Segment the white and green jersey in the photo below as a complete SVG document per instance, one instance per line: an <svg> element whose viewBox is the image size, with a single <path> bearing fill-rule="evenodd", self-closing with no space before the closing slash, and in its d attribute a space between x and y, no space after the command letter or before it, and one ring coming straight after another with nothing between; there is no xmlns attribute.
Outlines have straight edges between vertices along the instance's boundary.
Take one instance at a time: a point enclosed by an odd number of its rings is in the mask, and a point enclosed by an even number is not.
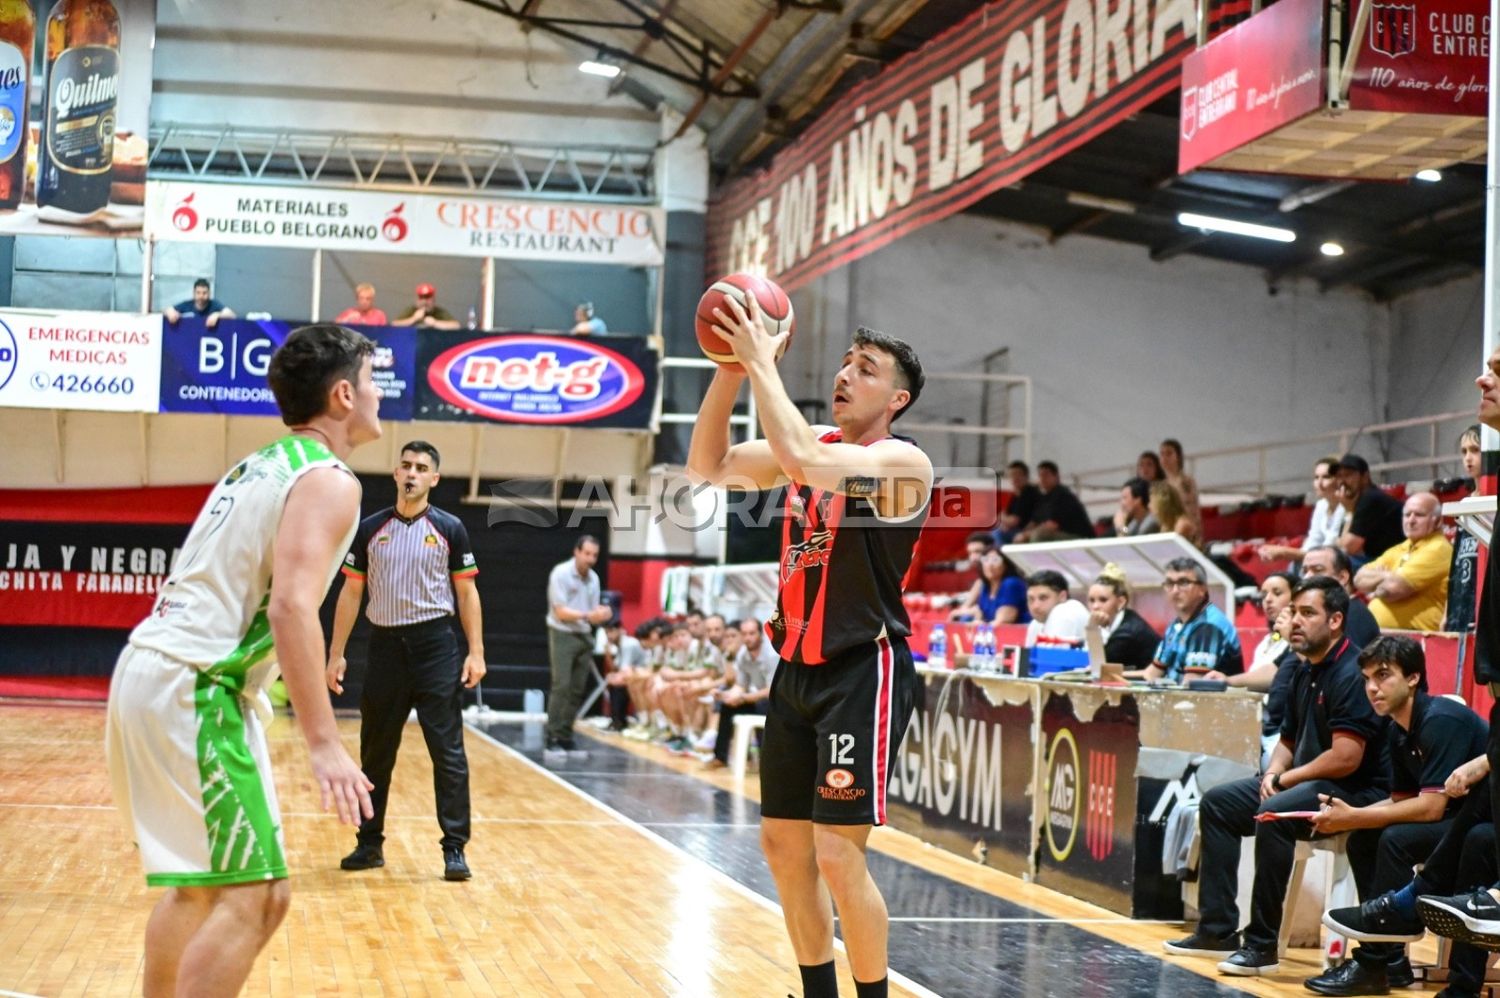
<svg viewBox="0 0 1500 998"><path fill-rule="evenodd" d="M273 682L278 673L267 615L277 531L289 492L300 477L313 469L331 466L353 474L325 445L304 436L285 436L238 463L213 489L191 530L149 616L131 632L131 644L195 666L235 692L252 694ZM327 569L327 580L330 584L354 535L359 519L354 513Z"/></svg>

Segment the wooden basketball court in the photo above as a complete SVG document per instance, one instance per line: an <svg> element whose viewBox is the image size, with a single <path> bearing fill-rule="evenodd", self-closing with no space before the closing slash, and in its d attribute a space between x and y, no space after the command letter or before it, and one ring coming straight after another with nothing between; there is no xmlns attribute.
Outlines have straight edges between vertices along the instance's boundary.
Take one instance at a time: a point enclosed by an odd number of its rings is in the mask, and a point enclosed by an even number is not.
<svg viewBox="0 0 1500 998"><path fill-rule="evenodd" d="M246 995L780 996L801 994L795 963L775 901L733 870L763 864L754 853L756 809L727 775L703 776L695 761L675 759L652 747L605 737L592 741L596 762L551 774L518 749L519 736L468 731L474 827L467 853L475 878L459 885L443 881L429 764L416 727L410 727L393 781L383 870L345 874L337 862L354 844L354 833L319 812L301 740L289 718L278 717L270 735L292 869L293 909L252 972ZM144 922L154 900L111 800L104 765L102 707L0 704L0 994L51 996L140 994ZM925 846L907 835L881 828L872 840L893 922L892 966L895 995L1229 995L1300 996L1317 954L1299 950L1275 979L1243 982L1216 976L1209 961L1160 958L1160 940L1182 934L1178 926L1137 923ZM659 821L641 821L589 797L590 785L617 802L683 799L682 786L697 787L720 803L689 821L656 807ZM1021 908L1021 914L970 914L969 901L940 913L942 887ZM971 968L957 973L943 946L957 945ZM357 750L357 720L340 721L350 751ZM841 992L854 993L840 954ZM941 992L921 984L929 978L947 981Z"/></svg>

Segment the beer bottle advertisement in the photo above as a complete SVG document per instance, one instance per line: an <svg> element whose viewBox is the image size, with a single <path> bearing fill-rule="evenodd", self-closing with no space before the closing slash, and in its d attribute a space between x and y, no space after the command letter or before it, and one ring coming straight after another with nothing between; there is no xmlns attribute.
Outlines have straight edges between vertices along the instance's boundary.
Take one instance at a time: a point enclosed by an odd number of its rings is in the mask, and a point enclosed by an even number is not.
<svg viewBox="0 0 1500 998"><path fill-rule="evenodd" d="M143 217L156 0L0 0L0 235L21 233L139 237Z"/></svg>
<svg viewBox="0 0 1500 998"><path fill-rule="evenodd" d="M105 208L109 201L120 69L118 15L111 0L58 0L47 21L47 71L45 116L41 134L36 191L38 208L52 207L84 217Z"/></svg>
<svg viewBox="0 0 1500 998"><path fill-rule="evenodd" d="M20 203L25 189L26 171L26 149L31 61L35 32L35 15L28 0L0 0L0 211L15 209Z"/></svg>

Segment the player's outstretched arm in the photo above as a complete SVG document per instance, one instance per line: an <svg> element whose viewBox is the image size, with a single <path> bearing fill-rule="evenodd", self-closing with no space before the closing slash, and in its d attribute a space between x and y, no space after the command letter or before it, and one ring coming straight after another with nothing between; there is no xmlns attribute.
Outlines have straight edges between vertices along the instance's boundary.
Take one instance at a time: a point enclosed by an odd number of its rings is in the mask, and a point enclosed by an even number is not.
<svg viewBox="0 0 1500 998"><path fill-rule="evenodd" d="M324 683L323 635L318 613L327 591L329 567L343 552L338 548L359 512L360 486L352 476L336 468L318 468L306 474L291 488L277 533L268 617L289 696L308 745L324 808L335 807L342 822L358 825L361 816L374 816L369 795L372 785L342 746Z"/></svg>
<svg viewBox="0 0 1500 998"><path fill-rule="evenodd" d="M696 483L763 489L773 488L781 479L781 469L777 464L770 447L763 439L730 446L730 417L744 375L721 368L716 371L701 405L693 430L687 464L688 476Z"/></svg>

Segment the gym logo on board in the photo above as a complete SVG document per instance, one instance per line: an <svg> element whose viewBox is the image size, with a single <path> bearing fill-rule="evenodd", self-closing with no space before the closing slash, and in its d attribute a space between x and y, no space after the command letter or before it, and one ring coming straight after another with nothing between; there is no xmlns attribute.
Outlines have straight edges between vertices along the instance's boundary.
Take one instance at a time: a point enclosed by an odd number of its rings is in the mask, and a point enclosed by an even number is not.
<svg viewBox="0 0 1500 998"><path fill-rule="evenodd" d="M1078 748L1073 734L1066 728L1061 728L1054 736L1048 754L1046 769L1048 775L1047 786L1048 811L1045 828L1048 848L1054 860L1060 863L1067 859L1075 843L1081 802Z"/></svg>
<svg viewBox="0 0 1500 998"><path fill-rule="evenodd" d="M1088 805L1085 821L1086 842L1093 859L1103 861L1113 852L1117 765L1119 758L1113 753L1090 750L1089 755Z"/></svg>

